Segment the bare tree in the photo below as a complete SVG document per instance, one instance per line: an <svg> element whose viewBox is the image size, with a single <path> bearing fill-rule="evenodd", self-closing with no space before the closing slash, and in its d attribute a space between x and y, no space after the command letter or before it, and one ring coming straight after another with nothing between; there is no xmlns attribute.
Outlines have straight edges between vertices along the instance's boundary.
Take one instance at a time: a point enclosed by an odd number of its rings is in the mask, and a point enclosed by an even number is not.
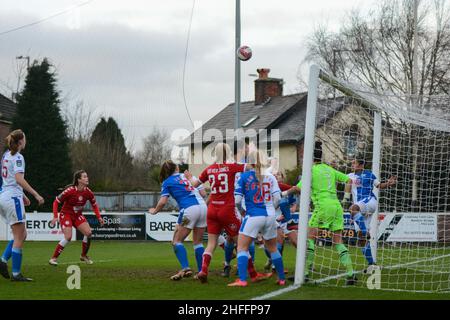
<svg viewBox="0 0 450 320"><path fill-rule="evenodd" d="M142 150L137 152L133 160L133 173L136 186L142 190L158 190L160 186L159 177L160 166L165 160L170 159L171 149L170 141L168 132L162 129L161 130L154 126L149 135L144 138Z"/></svg>
<svg viewBox="0 0 450 320"><path fill-rule="evenodd" d="M63 106L63 116L67 125L67 131L69 139L73 142L82 140L83 141L88 141L90 138L97 122L100 120L100 116L96 114L95 109L89 106L81 100L77 100L74 104L70 103L65 103Z"/></svg>
<svg viewBox="0 0 450 320"><path fill-rule="evenodd" d="M153 127L152 131L148 136L144 138L143 147L141 151L137 153L136 158L137 161L150 168L151 166L161 165L163 161L170 159L171 153L171 147L170 143L169 134L167 131Z"/></svg>
<svg viewBox="0 0 450 320"><path fill-rule="evenodd" d="M332 32L323 26L316 29L307 42L308 52L306 59L307 63L313 61L330 70L333 74L342 79L364 84L381 92L391 92L397 94L408 94L412 92L422 95L449 93L450 87L450 11L448 3L443 0L436 0L432 2L420 2L418 18L416 23L414 16L414 1L408 0L384 0L365 15L358 11L350 11L339 32ZM417 92L412 91L415 83L414 74L414 36L417 24L417 43L418 67Z"/></svg>
<svg viewBox="0 0 450 320"><path fill-rule="evenodd" d="M415 14L415 0L384 0L364 14L360 11L351 11L338 32L331 32L323 25L314 31L307 42L308 52L305 61L318 63L323 68L330 70L336 77L374 89L379 92L397 96L415 107L428 108L433 99L429 96L440 94L450 94L450 8L448 2L442 0L420 1L417 18ZM405 195L410 195L412 210L418 210L420 202L418 185L427 179L426 172L420 172L418 165L424 163L435 166L439 163L438 154L420 151L434 141L433 134L420 131L419 127L388 117L384 120L393 128L394 142L403 144L404 153L398 145L390 151L388 146L383 146L383 163L396 164L401 172L408 172L412 175L404 179L409 185L405 184L397 190ZM434 107L448 108L447 104ZM444 172L448 167L438 169ZM398 137L409 137L402 140ZM418 57L416 65L414 57ZM389 158L395 158L392 162Z"/></svg>
<svg viewBox="0 0 450 320"><path fill-rule="evenodd" d="M14 78L18 80L15 84L11 82L15 82L10 80L6 81L0 79L0 93L4 93L2 94L15 102L16 102L17 96L21 90L21 85L23 81L27 74L27 63L22 60L15 59L14 68L13 73L14 71Z"/></svg>

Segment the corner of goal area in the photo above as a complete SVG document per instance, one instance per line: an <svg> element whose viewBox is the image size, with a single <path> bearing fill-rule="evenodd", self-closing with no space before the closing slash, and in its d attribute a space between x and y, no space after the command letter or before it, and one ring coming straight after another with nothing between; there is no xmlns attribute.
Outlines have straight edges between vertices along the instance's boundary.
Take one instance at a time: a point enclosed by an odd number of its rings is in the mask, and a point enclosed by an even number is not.
<svg viewBox="0 0 450 320"><path fill-rule="evenodd" d="M301 288L301 286L299 285L293 284L281 289L275 290L266 294L252 298L251 300L253 301L264 300L268 300L296 290Z"/></svg>

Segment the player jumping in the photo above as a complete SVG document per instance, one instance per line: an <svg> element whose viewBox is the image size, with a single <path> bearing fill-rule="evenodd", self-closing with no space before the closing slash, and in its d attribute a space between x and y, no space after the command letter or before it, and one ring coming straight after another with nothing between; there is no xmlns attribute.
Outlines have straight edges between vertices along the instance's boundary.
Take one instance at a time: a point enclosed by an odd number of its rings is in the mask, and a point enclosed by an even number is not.
<svg viewBox="0 0 450 320"><path fill-rule="evenodd" d="M385 189L396 184L397 180L395 176L390 177L387 182L381 183L373 173L373 172L364 168L366 162L361 158L352 160L352 169L354 172L348 175L352 181L352 184L347 184L343 201L344 206L350 202L350 197L353 196L353 203L349 209L355 223L356 228L359 234L358 238L361 239L362 251L368 263L368 267L365 271L370 273L376 264L372 254L370 243L366 240L370 239L370 227L372 215L377 209L378 205L378 201L373 192L373 188Z"/></svg>
<svg viewBox="0 0 450 320"><path fill-rule="evenodd" d="M314 210L309 221L306 264L305 280L308 281L314 258L315 246L315 242L318 236L319 229L329 229L332 233L332 240L339 255L340 262L347 268L347 285L352 285L356 284L357 279L353 269L351 258L347 248L343 243L342 236L342 232L344 227L343 210L337 196L336 182L346 183L352 181L349 177L326 164L322 163L322 142L316 142L313 156L314 164L312 168L311 193L311 198L314 206ZM297 186L287 191L283 191L283 196L288 195L293 192L299 192L301 188L301 180Z"/></svg>

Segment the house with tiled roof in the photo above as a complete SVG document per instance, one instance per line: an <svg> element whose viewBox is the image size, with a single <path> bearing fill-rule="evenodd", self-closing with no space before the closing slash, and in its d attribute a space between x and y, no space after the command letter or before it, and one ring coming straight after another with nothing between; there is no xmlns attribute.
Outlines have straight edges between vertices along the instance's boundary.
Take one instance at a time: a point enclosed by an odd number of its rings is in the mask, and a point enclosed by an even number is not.
<svg viewBox="0 0 450 320"><path fill-rule="evenodd" d="M11 100L4 96L0 94L0 150L3 150L4 146L4 141L7 135L9 134L13 118L16 112L16 104Z"/></svg>
<svg viewBox="0 0 450 320"><path fill-rule="evenodd" d="M283 79L267 77L270 69L258 69L259 78L255 80L255 97L253 101L242 102L240 106L241 127L245 131L252 129L257 131L278 129L277 155L269 142L267 149L269 156L277 157L280 171L292 170L301 165L303 160L303 146L308 92L287 95L283 95ZM371 135L368 131L369 125L361 125L361 118L366 113L361 106L355 106L344 97L320 100L317 106L317 121L318 129L315 136L324 141L324 157L326 162L344 162L354 156L357 149L359 141L365 141L361 137ZM190 147L190 171L197 176L207 164L203 163L194 163L196 158L195 152L199 150L198 146L202 145L202 151L216 139L210 135L204 133L209 131L222 134L223 140L233 141L234 135L234 103L231 103L209 120L200 128L195 131L179 145ZM327 127L340 128L334 132L320 128L325 122L330 123ZM268 139L258 136L259 141L270 140L270 133Z"/></svg>

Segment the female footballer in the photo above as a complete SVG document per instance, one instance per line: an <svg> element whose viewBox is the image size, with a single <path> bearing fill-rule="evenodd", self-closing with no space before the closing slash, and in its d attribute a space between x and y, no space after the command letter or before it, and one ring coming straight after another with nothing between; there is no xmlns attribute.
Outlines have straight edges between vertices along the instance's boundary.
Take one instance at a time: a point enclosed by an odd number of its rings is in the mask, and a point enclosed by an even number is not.
<svg viewBox="0 0 450 320"><path fill-rule="evenodd" d="M204 250L202 242L203 236L206 226L206 217L207 207L202 195L197 189L193 187L183 174L179 173L179 166L169 159L162 164L159 178L162 185L161 196L155 208L149 208L149 214L156 214L161 211L168 201L170 195L177 201L180 211L172 243L175 254L181 266L181 270L176 274L171 277L171 280L179 280L183 278L192 276L192 271L188 263L187 252L183 243L187 236L193 231L193 243L198 269L200 271L202 263L202 257ZM205 196L204 190L200 189Z"/></svg>
<svg viewBox="0 0 450 320"><path fill-rule="evenodd" d="M58 210L60 203L62 206L59 216L59 221L65 238L61 240L56 247L52 257L49 261L49 265L58 266L57 260L63 250L70 242L72 238L72 227L74 227L84 235L82 242L82 252L79 260L91 265L93 262L87 255L90 247L92 232L91 227L82 213L84 207L87 201L90 201L91 205L100 225L103 226L103 221L93 193L88 187L89 183L89 178L85 170L80 170L74 173L73 183L69 186L60 194L56 198L53 203L53 211L54 217L50 223L53 226L58 220Z"/></svg>

